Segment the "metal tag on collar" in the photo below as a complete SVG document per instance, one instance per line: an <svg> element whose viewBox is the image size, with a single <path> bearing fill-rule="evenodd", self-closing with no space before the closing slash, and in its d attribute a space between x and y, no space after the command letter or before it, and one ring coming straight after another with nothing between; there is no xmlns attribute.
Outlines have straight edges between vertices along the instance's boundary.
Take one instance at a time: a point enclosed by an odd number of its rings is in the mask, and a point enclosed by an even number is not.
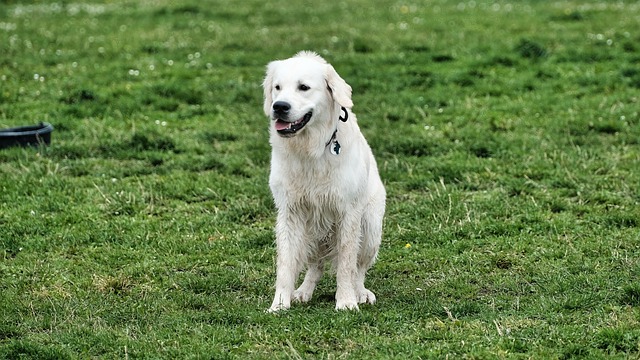
<svg viewBox="0 0 640 360"><path fill-rule="evenodd" d="M335 155L339 155L341 150L341 146L337 140L338 139L334 140L333 140L331 144L330 149L331 154Z"/></svg>

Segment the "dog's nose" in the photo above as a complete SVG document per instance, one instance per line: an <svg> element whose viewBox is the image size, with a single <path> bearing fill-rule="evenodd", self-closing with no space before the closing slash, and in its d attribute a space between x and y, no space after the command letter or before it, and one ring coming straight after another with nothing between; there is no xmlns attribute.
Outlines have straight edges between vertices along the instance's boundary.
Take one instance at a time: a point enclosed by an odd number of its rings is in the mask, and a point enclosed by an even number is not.
<svg viewBox="0 0 640 360"><path fill-rule="evenodd" d="M289 110L291 109L291 105L289 103L282 101L276 101L273 105L273 109L274 113L281 115L285 115L288 114Z"/></svg>

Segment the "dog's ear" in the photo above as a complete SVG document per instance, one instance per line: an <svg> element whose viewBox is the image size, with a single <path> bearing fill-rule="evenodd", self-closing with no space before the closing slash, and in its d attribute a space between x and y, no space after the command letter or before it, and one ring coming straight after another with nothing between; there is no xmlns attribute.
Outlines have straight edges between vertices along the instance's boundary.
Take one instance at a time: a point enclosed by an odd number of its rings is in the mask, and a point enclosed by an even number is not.
<svg viewBox="0 0 640 360"><path fill-rule="evenodd" d="M329 92L330 92L334 100L335 101L342 106L348 108L352 108L353 104L351 97L352 91L351 87L341 78L331 64L327 64L327 69L326 80Z"/></svg>
<svg viewBox="0 0 640 360"><path fill-rule="evenodd" d="M280 61L272 61L267 65L266 74L265 78L262 85L264 93L264 101L263 108L266 115L270 116L271 112L272 100L273 76L274 69Z"/></svg>

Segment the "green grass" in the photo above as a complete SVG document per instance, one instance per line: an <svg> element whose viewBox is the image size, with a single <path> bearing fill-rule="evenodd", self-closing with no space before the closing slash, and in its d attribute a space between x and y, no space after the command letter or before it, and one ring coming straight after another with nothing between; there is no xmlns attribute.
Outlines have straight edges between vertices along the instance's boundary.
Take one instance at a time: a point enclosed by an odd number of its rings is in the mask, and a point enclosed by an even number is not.
<svg viewBox="0 0 640 360"><path fill-rule="evenodd" d="M0 150L0 358L294 358L637 358L640 354L640 37L637 4L613 1L503 2L433 0L420 2L350 0L341 2L177 1L76 2L6 1L0 5L0 128L49 121L56 127L50 148ZM312 302L278 315L266 314L274 283L273 206L267 184L270 152L260 86L267 61L287 57L302 49L316 50L328 59L354 89L355 112L376 156L388 194L383 246L367 282L380 301L355 313L333 311L334 278L325 276Z"/></svg>

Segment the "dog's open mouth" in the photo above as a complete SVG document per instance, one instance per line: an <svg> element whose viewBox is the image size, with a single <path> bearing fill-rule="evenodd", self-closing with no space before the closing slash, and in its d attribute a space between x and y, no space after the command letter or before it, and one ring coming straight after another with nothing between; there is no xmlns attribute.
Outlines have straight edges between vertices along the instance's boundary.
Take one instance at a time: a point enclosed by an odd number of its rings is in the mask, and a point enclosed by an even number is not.
<svg viewBox="0 0 640 360"><path fill-rule="evenodd" d="M310 111L301 118L293 122L288 122L280 119L276 119L275 124L275 128L280 135L285 136L293 136L296 132L300 130L308 123L312 116L312 111Z"/></svg>

